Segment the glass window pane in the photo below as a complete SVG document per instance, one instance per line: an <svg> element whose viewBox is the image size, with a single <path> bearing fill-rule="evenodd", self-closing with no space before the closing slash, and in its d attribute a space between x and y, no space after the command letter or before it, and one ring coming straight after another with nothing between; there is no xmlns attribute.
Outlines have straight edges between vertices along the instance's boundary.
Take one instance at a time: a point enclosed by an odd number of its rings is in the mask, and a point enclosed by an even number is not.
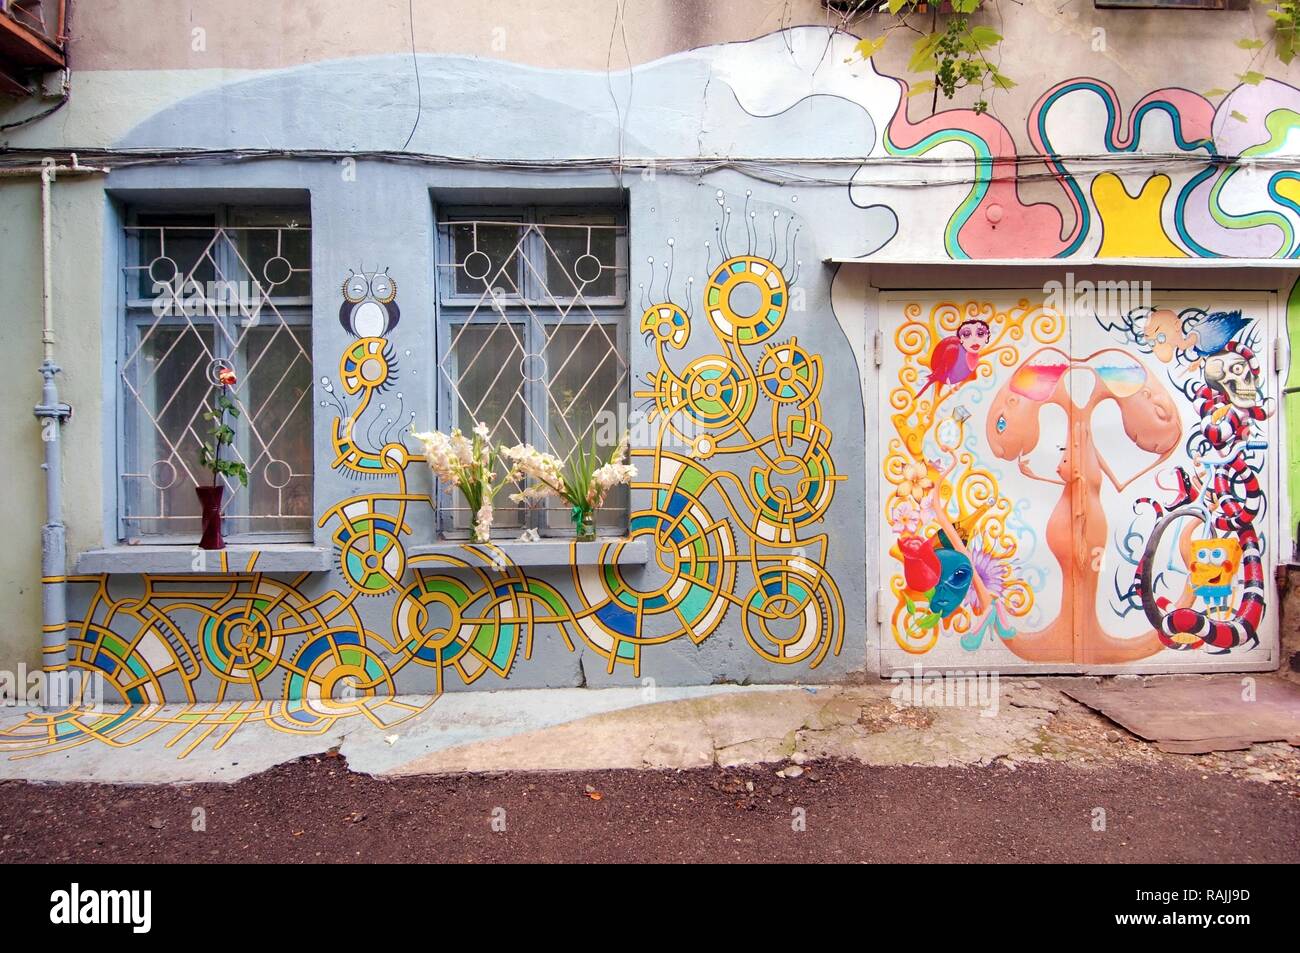
<svg viewBox="0 0 1300 953"><path fill-rule="evenodd" d="M617 350L617 328L611 325L587 323L547 328L550 338L545 350L548 373L548 440L554 453L565 460L579 448L590 453L593 437L602 462L606 460L621 436L619 411L625 400L628 383L626 368ZM597 525L620 528L626 527L628 487L617 487L610 492L597 516ZM555 507L548 511L547 526L558 529L571 525L567 508Z"/></svg>
<svg viewBox="0 0 1300 953"><path fill-rule="evenodd" d="M444 341L440 369L455 398L441 426L470 426L475 418L491 425L498 442L526 441L566 458L597 430L603 463L619 439L619 424L630 389L629 367L618 343L620 320L608 312L597 317L583 300L599 298L604 306L626 295L626 228L616 207L510 207L462 210L456 220L445 219L437 274L455 294L443 295ZM524 523L561 536L571 531L568 506L550 502L544 512L523 512ZM622 487L610 493L597 521L608 532L626 530L628 490ZM497 289L503 301L484 297ZM465 326L473 330L452 341Z"/></svg>
<svg viewBox="0 0 1300 953"><path fill-rule="evenodd" d="M210 391L206 373L214 340L213 328L184 325L140 326L136 327L130 349L141 346L131 365L127 398L127 457L122 489L126 500L128 537L158 533L196 534L200 531L199 508L193 486L207 477L199 458L200 446L209 424L202 417Z"/></svg>
<svg viewBox="0 0 1300 953"><path fill-rule="evenodd" d="M248 330L245 339L245 377L236 390L245 415L236 424L242 454L250 465L247 511L247 530L256 532L297 533L309 532L312 509L312 450L310 330L306 325L262 325Z"/></svg>
<svg viewBox="0 0 1300 953"><path fill-rule="evenodd" d="M512 444L528 441L527 408L520 368L524 353L521 343L523 330L522 325L496 323L453 326L453 359L450 366L455 410L454 426L467 433L478 423L486 423L495 444ZM495 503L495 526L520 528L523 524L520 508L509 501L506 490L502 490ZM451 506L456 515L455 525L460 528L469 527L464 501L459 492L453 492L451 499L444 497L443 504Z"/></svg>
<svg viewBox="0 0 1300 953"><path fill-rule="evenodd" d="M617 292L617 263L618 230L613 227L618 219L612 214L589 213L584 215L548 215L545 225L539 231L544 241L547 289L555 298L571 298L581 294L587 298L615 296Z"/></svg>
<svg viewBox="0 0 1300 953"><path fill-rule="evenodd" d="M237 280L256 282L273 297L306 297L310 295L311 240L309 209L267 209L242 210L231 215L233 228L229 230L235 246Z"/></svg>
<svg viewBox="0 0 1300 953"><path fill-rule="evenodd" d="M215 217L211 214L175 213L141 213L131 231L136 243L134 297L148 300L154 297L154 281L171 282L178 276L184 279L193 278L205 292L207 283L217 278L215 262L216 238ZM197 293L187 288L182 295Z"/></svg>
<svg viewBox="0 0 1300 953"><path fill-rule="evenodd" d="M474 222L459 222L451 225L450 233L454 252L454 290L457 295L481 296L494 290L505 297L520 297L522 293L521 257L518 248L523 232L520 226Z"/></svg>

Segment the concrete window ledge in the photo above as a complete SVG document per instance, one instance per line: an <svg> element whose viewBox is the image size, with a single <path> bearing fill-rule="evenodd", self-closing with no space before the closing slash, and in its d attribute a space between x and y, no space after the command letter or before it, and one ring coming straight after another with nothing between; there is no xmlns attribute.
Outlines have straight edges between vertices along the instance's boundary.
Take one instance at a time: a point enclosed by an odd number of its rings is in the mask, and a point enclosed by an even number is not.
<svg viewBox="0 0 1300 953"><path fill-rule="evenodd" d="M578 542L562 539L545 539L534 542L504 539L492 541L492 545L501 550L513 565L524 567L537 567L617 564L622 565L645 564L648 559L648 547L644 541L610 538L587 542ZM406 547L407 556L440 555L464 557L466 548L471 547L490 554L487 545L467 541L447 541Z"/></svg>
<svg viewBox="0 0 1300 953"><path fill-rule="evenodd" d="M223 550L202 550L194 545L124 545L83 552L76 557L75 570L76 574L210 574L258 572L285 573L330 571L334 566L333 550L304 544L229 545Z"/></svg>

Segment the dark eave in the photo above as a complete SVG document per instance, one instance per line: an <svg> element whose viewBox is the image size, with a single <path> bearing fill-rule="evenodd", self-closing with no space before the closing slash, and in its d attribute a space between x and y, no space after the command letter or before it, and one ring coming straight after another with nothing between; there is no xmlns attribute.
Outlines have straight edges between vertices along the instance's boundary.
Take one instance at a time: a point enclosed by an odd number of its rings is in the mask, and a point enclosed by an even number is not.
<svg viewBox="0 0 1300 953"><path fill-rule="evenodd" d="M41 71L63 69L66 61L63 51L51 41L12 17L0 14L0 70L11 73L32 69Z"/></svg>

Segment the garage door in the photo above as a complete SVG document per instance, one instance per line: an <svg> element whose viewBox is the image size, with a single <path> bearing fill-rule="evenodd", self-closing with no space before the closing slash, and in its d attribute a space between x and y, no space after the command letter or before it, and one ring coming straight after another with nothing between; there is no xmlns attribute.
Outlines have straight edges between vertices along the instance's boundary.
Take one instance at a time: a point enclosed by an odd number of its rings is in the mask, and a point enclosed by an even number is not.
<svg viewBox="0 0 1300 953"><path fill-rule="evenodd" d="M1277 378L1272 365L1277 305L1272 294L1168 292L1113 286L1065 312L1041 292L891 293L881 297L881 576L878 603L882 672L911 667L1048 671L1252 670L1274 666L1278 644L1271 570L1283 537L1278 526Z"/></svg>

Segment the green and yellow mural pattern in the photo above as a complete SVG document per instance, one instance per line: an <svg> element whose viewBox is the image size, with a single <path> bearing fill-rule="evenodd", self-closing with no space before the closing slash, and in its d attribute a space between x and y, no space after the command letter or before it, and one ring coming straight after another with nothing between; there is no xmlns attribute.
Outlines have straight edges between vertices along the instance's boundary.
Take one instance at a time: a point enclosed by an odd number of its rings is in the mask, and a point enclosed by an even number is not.
<svg viewBox="0 0 1300 953"><path fill-rule="evenodd" d="M702 296L707 329L695 328L687 309L668 301L646 309L640 327L657 360L636 397L648 401L657 440L631 452L643 477L632 485L644 502L632 515L627 539L606 542L598 564L572 564L545 578L514 564L497 545L447 543L413 554L410 508L433 505L429 496L409 489L408 468L424 461L398 441L372 447L357 437L372 400L396 380L400 369L391 344L384 336L354 339L340 356L337 383L351 408L332 425L332 467L354 477L375 479L376 489L338 501L319 517L334 542L338 568L322 592L307 572L289 577L259 572L256 555L220 576L146 576L135 593L127 580L106 575L70 577L72 587L89 590L83 614L67 628L71 671L101 677L111 690L103 701L130 705L126 710L36 714L0 737L0 749L24 756L96 742L122 747L164 731L182 756L205 743L220 747L244 723L307 734L326 733L340 718L361 717L386 728L422 710L453 680L469 686L490 675L503 682L541 637L596 654L611 673L623 667L640 676L644 649L684 638L701 644L733 613L749 647L768 663L814 667L841 650L845 620L839 589L826 570L830 536L819 530L839 482L820 405L822 360L793 338L776 339L787 318L790 281L769 259L744 254L713 267ZM416 702L398 695L396 676L407 669L428 670L415 684L431 698ZM619 553L632 541L643 541L652 555L647 567L622 566ZM730 292L743 285L762 300L755 314L733 310ZM713 337L703 355L687 361L676 358L704 330ZM367 624L369 599L391 603L385 625ZM215 700L201 702L195 686L215 676ZM726 465L741 456L754 463L746 471Z"/></svg>

